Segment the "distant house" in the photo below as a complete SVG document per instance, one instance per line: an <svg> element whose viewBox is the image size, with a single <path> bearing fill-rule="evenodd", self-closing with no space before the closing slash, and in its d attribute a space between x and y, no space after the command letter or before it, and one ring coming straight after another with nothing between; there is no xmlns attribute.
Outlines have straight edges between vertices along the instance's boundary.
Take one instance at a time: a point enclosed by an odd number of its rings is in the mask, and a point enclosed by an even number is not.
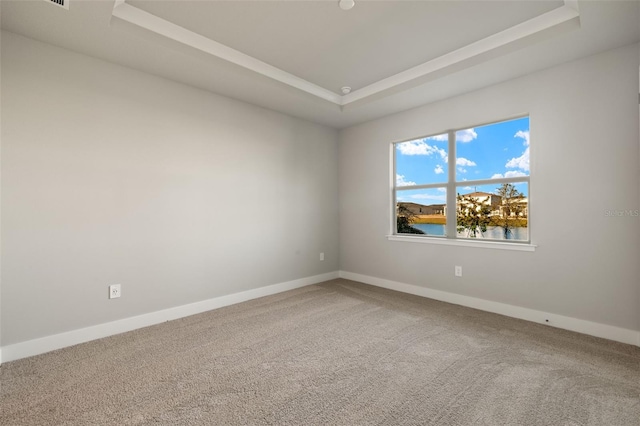
<svg viewBox="0 0 640 426"><path fill-rule="evenodd" d="M423 205L415 203L409 202L398 202L397 204L398 208L402 207L409 211L411 214L418 215L444 215L445 209L445 205L443 204Z"/></svg>
<svg viewBox="0 0 640 426"><path fill-rule="evenodd" d="M491 206L491 211L490 215L492 216L500 214L500 210L502 203L502 197L498 195L484 192L474 192L467 194L460 194L466 198L472 198L478 203ZM457 208L462 208L462 205Z"/></svg>
<svg viewBox="0 0 640 426"><path fill-rule="evenodd" d="M517 216L522 217L528 217L528 198L523 197L516 199L511 199L508 206L505 202L500 207L500 212L501 216L508 216L513 217Z"/></svg>
<svg viewBox="0 0 640 426"><path fill-rule="evenodd" d="M516 199L511 199L507 205L506 201L501 196L494 194L483 192L474 192L467 194L462 194L463 197L472 198L477 202L491 206L491 211L490 216L511 216L528 217L528 199L524 197Z"/></svg>

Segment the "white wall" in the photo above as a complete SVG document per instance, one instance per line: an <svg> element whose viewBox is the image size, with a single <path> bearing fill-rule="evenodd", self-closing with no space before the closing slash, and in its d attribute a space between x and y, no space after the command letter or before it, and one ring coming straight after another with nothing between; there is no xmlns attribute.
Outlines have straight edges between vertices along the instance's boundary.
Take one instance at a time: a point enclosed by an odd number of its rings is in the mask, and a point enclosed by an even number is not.
<svg viewBox="0 0 640 426"><path fill-rule="evenodd" d="M2 346L242 291L338 270L337 134L335 130L94 59L8 33L2 33L2 334ZM107 299L107 285L122 283L122 299ZM324 252L327 260L319 262L319 252Z"/></svg>
<svg viewBox="0 0 640 426"><path fill-rule="evenodd" d="M639 122L636 114L638 87L638 46L618 49L475 92L347 129L340 133L340 243L338 247L338 151L336 131L7 33L2 32L1 208L2 258L0 309L0 347L245 290L337 270L340 250L340 269L347 271L640 331L640 219L606 217L603 211L640 209ZM540 247L534 253L390 242L385 237L389 230L389 142L489 121L523 113L531 114L532 148L532 222L534 243ZM106 287L113 282L123 284L123 298L109 301ZM588 209L558 221L557 211L572 212L568 199ZM465 278L453 279L453 264L464 265ZM563 183L572 188L569 198L561 187ZM326 253L325 263L317 261L320 250Z"/></svg>
<svg viewBox="0 0 640 426"><path fill-rule="evenodd" d="M640 226L638 217L606 217L605 210L640 210L638 187L640 166L638 113L638 46L634 45L572 62L494 86L343 130L340 134L340 246L342 271L498 302L632 330L640 330ZM536 252L525 252L394 242L386 239L390 226L390 142L408 139L506 118L522 113L530 113L531 139L531 223L533 243L538 245ZM454 265L464 266L464 278L454 278Z"/></svg>

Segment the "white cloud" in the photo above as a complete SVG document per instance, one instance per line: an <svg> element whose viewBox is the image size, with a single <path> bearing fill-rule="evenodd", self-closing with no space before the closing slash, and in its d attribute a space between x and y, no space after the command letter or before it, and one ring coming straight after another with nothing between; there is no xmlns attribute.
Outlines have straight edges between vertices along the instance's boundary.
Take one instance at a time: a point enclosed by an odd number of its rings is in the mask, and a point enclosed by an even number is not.
<svg viewBox="0 0 640 426"><path fill-rule="evenodd" d="M430 140L439 141L443 141L447 142L448 140L448 134L444 133L446 134L444 134L433 136L426 138L426 139Z"/></svg>
<svg viewBox="0 0 640 426"><path fill-rule="evenodd" d="M526 131L519 130L514 136L515 137L521 138L524 140L524 144L525 146L529 146L530 142L530 133L528 130Z"/></svg>
<svg viewBox="0 0 640 426"><path fill-rule="evenodd" d="M508 171L503 174L497 173L499 174L495 174L490 178L492 179L503 178L520 177L527 176L527 174L523 172L519 171Z"/></svg>
<svg viewBox="0 0 640 426"><path fill-rule="evenodd" d="M506 168L513 168L522 170L526 172L530 171L530 150L529 146L530 142L530 135L529 131L525 131L519 130L514 136L514 137L523 139L523 143L526 147L526 148L522 155L518 157L511 158L505 165ZM505 176L509 173L513 172L506 172ZM520 174L519 176L523 176L526 174Z"/></svg>
<svg viewBox="0 0 640 426"><path fill-rule="evenodd" d="M462 130L456 132L456 140L459 142L466 143L471 141L477 138L477 134L473 128Z"/></svg>
<svg viewBox="0 0 640 426"><path fill-rule="evenodd" d="M446 192L446 188L437 188L437 191L442 192Z"/></svg>
<svg viewBox="0 0 640 426"><path fill-rule="evenodd" d="M412 186L416 185L416 183L412 181L406 181L404 175L396 174L396 185L399 186Z"/></svg>
<svg viewBox="0 0 640 426"><path fill-rule="evenodd" d="M435 169L434 168L434 172L437 174L441 174L444 173L444 170L441 165L437 165Z"/></svg>
<svg viewBox="0 0 640 426"><path fill-rule="evenodd" d="M505 167L510 168L517 168L526 171L530 171L530 164L529 147L527 147L523 154L519 157L512 158L506 163Z"/></svg>
<svg viewBox="0 0 640 426"><path fill-rule="evenodd" d="M466 143L471 141L477 138L477 134L473 128L468 129L460 130L456 132L456 140L459 142ZM448 133L432 136L424 139L426 140L430 140L444 142L448 142Z"/></svg>
<svg viewBox="0 0 640 426"><path fill-rule="evenodd" d="M420 200L441 201L444 202L446 201L446 196L444 195L438 195L426 194L422 193L424 194L413 194L408 198Z"/></svg>
<svg viewBox="0 0 640 426"><path fill-rule="evenodd" d="M428 144L422 140L417 141L413 141L401 143L397 144L397 148L401 154L406 155L425 155L429 156L435 154L439 155L442 159L447 158L447 154L445 150Z"/></svg>
<svg viewBox="0 0 640 426"><path fill-rule="evenodd" d="M456 165L459 166L470 167L478 165L474 162L463 157L458 157L456 160Z"/></svg>
<svg viewBox="0 0 640 426"><path fill-rule="evenodd" d="M459 167L457 168L458 172L462 173L466 173L468 171L462 167Z"/></svg>

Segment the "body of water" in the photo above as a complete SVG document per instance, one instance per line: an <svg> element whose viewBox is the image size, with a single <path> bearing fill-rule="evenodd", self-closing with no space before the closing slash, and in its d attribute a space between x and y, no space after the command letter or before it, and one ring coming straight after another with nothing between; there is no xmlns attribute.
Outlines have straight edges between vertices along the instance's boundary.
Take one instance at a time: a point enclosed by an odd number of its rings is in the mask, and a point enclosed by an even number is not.
<svg viewBox="0 0 640 426"><path fill-rule="evenodd" d="M423 231L426 235L433 236L445 236L445 225L439 224L414 224L413 227ZM489 226L486 231L481 235L477 234L476 238L481 239L504 240L504 231L502 227ZM529 239L528 232L528 227L519 227L515 228L512 228L508 239L516 241L526 241ZM457 236L463 238L468 238L466 231L461 233L457 233Z"/></svg>

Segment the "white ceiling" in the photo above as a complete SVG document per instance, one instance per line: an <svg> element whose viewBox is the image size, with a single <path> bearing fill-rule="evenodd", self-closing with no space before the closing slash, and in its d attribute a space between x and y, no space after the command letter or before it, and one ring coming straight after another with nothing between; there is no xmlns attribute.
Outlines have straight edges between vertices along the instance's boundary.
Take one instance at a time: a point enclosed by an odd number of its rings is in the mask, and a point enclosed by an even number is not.
<svg viewBox="0 0 640 426"><path fill-rule="evenodd" d="M135 0L127 3L279 68L338 94L342 86L350 86L356 90L506 29L563 5L563 1L509 2L461 2L409 1L399 2L361 1L354 10L344 11L338 7L337 1L300 2L255 2L143 1ZM477 22L480 15L483 22Z"/></svg>
<svg viewBox="0 0 640 426"><path fill-rule="evenodd" d="M69 11L41 0L3 1L1 7L3 29L102 59L296 116L340 128L476 89L600 51L640 41L640 1L382 1L356 0L356 6L350 11L341 11L336 1L213 1L69 0ZM340 91L341 86L349 86L354 90L345 96Z"/></svg>

